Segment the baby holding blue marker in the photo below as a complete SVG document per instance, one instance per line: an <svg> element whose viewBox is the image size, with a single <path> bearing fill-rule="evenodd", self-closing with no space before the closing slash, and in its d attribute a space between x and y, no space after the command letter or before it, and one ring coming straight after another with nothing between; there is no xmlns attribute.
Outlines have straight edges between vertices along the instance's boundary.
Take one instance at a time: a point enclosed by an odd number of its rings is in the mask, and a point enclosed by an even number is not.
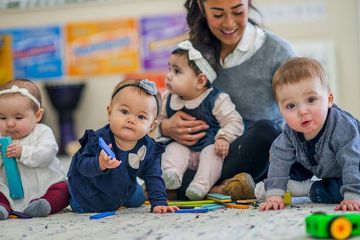
<svg viewBox="0 0 360 240"><path fill-rule="evenodd" d="M41 104L41 94L39 88L32 81L24 79L17 79L8 82L0 88L0 136L6 136L11 137L12 142L6 149L6 157L16 159L22 182L22 186L24 193L24 197L19 199L12 199L10 193L3 161L0 157L0 220L7 219L11 210L21 212L31 217L45 217L51 214L57 213L67 206L69 202L69 196L65 172L61 163L57 157L58 147L52 130L47 126L39 122L42 118L44 111Z"/></svg>
<svg viewBox="0 0 360 240"><path fill-rule="evenodd" d="M145 197L141 187L137 182L137 176L144 180L149 197L152 212L157 213L175 212L179 208L167 205L167 197L160 164L160 155L164 152L164 148L150 138L147 134L156 127L161 105L161 98L154 83L147 80L125 80L116 85L112 94L110 103L107 107L107 115L109 124L97 130L87 130L80 140L81 148L73 156L68 175L69 180L70 204L73 211L80 213L115 211L121 206L132 207L140 207L145 201ZM106 142L115 154L115 158L110 157L99 145L100 137Z"/></svg>

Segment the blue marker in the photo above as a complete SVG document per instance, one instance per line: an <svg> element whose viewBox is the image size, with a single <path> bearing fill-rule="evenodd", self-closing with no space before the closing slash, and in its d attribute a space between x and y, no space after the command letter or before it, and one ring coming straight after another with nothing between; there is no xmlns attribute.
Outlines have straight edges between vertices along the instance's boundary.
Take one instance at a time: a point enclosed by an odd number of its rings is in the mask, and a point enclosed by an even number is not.
<svg viewBox="0 0 360 240"><path fill-rule="evenodd" d="M207 208L195 208L191 209L180 209L175 211L175 213L205 213L209 211L209 209Z"/></svg>
<svg viewBox="0 0 360 240"><path fill-rule="evenodd" d="M109 147L103 139L102 137L99 137L99 146L104 150L107 155L113 159L115 159L116 158L114 153Z"/></svg>
<svg viewBox="0 0 360 240"><path fill-rule="evenodd" d="M95 214L90 216L90 219L99 219L114 215L117 213L114 211L112 212L104 212Z"/></svg>

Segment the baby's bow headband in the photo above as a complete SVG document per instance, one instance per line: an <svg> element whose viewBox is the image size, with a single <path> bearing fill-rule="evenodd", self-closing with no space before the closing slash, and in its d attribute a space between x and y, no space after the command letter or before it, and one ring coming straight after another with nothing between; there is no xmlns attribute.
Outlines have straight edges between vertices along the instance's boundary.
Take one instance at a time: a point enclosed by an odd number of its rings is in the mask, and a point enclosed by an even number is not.
<svg viewBox="0 0 360 240"><path fill-rule="evenodd" d="M19 88L18 86L14 85L9 89L7 89L0 91L0 95L4 94L13 93L20 93L21 95L29 97L40 109L40 102L27 90L29 89L23 88Z"/></svg>
<svg viewBox="0 0 360 240"><path fill-rule="evenodd" d="M192 44L189 40L185 40L185 41L179 43L178 46L180 49L188 51L189 60L194 61L194 62L199 69L206 75L208 79L211 83L216 79L217 75L213 68L211 66L208 62L197 49L194 48Z"/></svg>

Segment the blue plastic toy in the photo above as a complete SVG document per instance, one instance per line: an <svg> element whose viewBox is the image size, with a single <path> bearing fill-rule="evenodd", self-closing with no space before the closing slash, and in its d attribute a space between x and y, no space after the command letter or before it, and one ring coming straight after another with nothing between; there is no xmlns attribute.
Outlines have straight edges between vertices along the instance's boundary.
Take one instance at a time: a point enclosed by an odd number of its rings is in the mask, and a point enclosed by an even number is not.
<svg viewBox="0 0 360 240"><path fill-rule="evenodd" d="M103 139L104 138L99 137L99 145L105 152L108 156L114 159L116 158L114 153L109 147Z"/></svg>
<svg viewBox="0 0 360 240"><path fill-rule="evenodd" d="M117 213L114 211L110 211L112 212L103 212L95 214L90 216L90 219L99 219L114 215Z"/></svg>
<svg viewBox="0 0 360 240"><path fill-rule="evenodd" d="M199 208L185 209L180 209L175 211L175 213L205 213L209 211L209 209L207 208L201 208L203 207Z"/></svg>
<svg viewBox="0 0 360 240"><path fill-rule="evenodd" d="M22 183L19 170L17 164L16 159L14 158L10 158L6 157L6 150L8 146L9 145L10 145L12 141L11 137L6 136L4 137L0 137L1 156L3 160L7 180L10 193L10 197L13 199L20 199L24 197L24 195Z"/></svg>

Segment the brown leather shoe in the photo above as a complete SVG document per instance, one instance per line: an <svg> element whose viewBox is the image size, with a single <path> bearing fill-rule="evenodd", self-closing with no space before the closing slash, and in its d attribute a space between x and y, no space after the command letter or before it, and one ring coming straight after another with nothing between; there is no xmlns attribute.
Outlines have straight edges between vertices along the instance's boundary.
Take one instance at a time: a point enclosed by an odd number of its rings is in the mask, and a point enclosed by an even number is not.
<svg viewBox="0 0 360 240"><path fill-rule="evenodd" d="M255 198L254 192L255 188L255 183L253 179L250 174L244 172L238 174L231 178L226 180L223 182L224 186L223 185L222 189L226 194L231 196L233 200L251 199Z"/></svg>

